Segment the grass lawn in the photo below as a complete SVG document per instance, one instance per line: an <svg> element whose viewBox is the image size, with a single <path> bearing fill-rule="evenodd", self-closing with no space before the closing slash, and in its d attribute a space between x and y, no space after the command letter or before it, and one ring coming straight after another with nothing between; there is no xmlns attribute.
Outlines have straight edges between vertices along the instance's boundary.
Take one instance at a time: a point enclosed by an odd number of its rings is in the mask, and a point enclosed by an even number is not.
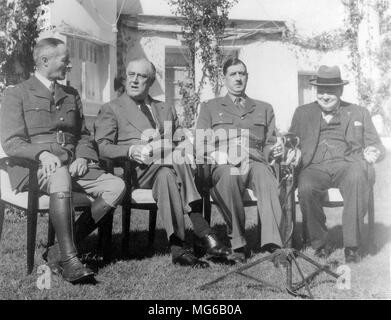
<svg viewBox="0 0 391 320"><path fill-rule="evenodd" d="M129 257L123 258L120 253L120 236L121 228L120 209L117 210L114 220L113 253L114 261L108 265L99 268L96 279L98 283L94 285L74 286L55 276L51 277L51 288L47 290L38 290L36 283L38 277L36 267L31 275L26 276L26 219L14 213L7 213L0 244L0 299L133 299L181 300L216 299L226 300L233 299L297 299L282 291L262 287L250 280L235 274L207 290L202 291L197 287L235 269L236 267L211 262L211 268L199 270L172 265L167 245L166 234L158 217L155 244L155 253L151 256L145 256L145 247L147 243L148 218L146 212L139 210L132 215L130 249ZM391 155L389 151L388 158L377 166L378 179L375 190L376 222L376 240L379 251L373 256L365 256L360 263L350 266L351 276L350 289L340 290L328 275L321 275L311 284L314 297L324 299L387 299L391 298L390 263L391 216L389 210L391 203L391 188L388 183L391 179ZM344 261L341 228L341 208L327 209L328 224L330 231L330 241L336 249L327 261L334 269ZM267 262L249 269L248 274L256 276L280 286L284 285L286 271L274 267L271 263ZM254 251L250 262L262 257L262 253L257 252L256 208L247 208L247 235L249 246ZM47 234L47 216L40 216L38 220L38 230L36 256L36 266L43 264L42 255ZM212 215L212 225L222 239L226 240L225 227L221 218L214 207ZM84 245L84 252L95 252L96 236L91 235ZM187 236L189 245L193 236L189 226L189 220L186 216L188 228ZM306 274L312 270L308 264L300 262ZM313 250L307 248L304 252L313 258ZM298 225L300 226L301 217L298 211Z"/></svg>

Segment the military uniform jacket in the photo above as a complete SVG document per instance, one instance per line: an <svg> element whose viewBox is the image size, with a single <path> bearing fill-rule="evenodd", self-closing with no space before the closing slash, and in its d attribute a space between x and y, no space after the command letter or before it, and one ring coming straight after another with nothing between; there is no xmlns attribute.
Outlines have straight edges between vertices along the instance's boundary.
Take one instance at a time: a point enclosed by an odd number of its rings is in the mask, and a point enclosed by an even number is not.
<svg viewBox="0 0 391 320"><path fill-rule="evenodd" d="M270 153L270 149L277 141L276 137L275 118L273 109L271 105L265 102L256 100L246 97L244 103L244 109L239 109L233 102L228 93L226 96L213 99L202 104L200 110L199 116L197 120L196 129L212 129L215 133L219 130L225 130L227 139L223 142L220 135L218 135L220 139L208 139L205 146L203 145L204 141L196 136L196 153L198 158L210 153L209 151L217 150L221 150L222 144L227 146L228 153L230 148L237 148L237 144L240 139L236 139L241 135L241 129L249 129L249 155L250 159L266 163Z"/></svg>
<svg viewBox="0 0 391 320"><path fill-rule="evenodd" d="M340 109L341 117L341 124L347 146L345 152L344 157L346 161L360 161L366 170L368 166L363 156L364 149L369 146L375 146L381 153L380 160L384 157L385 149L381 142L367 109L347 102L341 101ZM316 101L309 104L298 107L295 111L292 121L290 132L296 135L300 138L300 146L302 154L302 168L307 167L311 162L314 156L319 141L322 112L320 107ZM370 167L372 172L372 165Z"/></svg>
<svg viewBox="0 0 391 320"><path fill-rule="evenodd" d="M34 76L14 87L8 88L3 99L1 110L1 142L5 153L10 157L14 156L37 160L41 152L46 151L50 152L57 156L63 164L69 164L77 158L85 158L94 162L98 162L98 155L91 136L85 124L80 97L74 88L56 83L54 97L41 81ZM12 187L21 190L28 181L28 169L17 167L8 167ZM95 179L103 173L97 166L89 166L89 172L81 179Z"/></svg>

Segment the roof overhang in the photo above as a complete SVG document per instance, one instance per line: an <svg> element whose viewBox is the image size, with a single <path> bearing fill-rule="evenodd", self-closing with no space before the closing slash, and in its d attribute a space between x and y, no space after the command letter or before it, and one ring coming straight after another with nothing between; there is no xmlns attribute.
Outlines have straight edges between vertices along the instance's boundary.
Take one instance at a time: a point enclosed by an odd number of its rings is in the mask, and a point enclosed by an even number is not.
<svg viewBox="0 0 391 320"><path fill-rule="evenodd" d="M284 21L258 20L230 19L226 26L224 34L224 40L244 39L258 34L269 35L271 34L276 35L280 34L281 35L285 33L287 29L287 27ZM135 15L125 14L120 17L119 29L123 26L140 31L151 31L163 33L167 33L182 34L182 22L183 18L172 16L163 16L145 15L141 14Z"/></svg>

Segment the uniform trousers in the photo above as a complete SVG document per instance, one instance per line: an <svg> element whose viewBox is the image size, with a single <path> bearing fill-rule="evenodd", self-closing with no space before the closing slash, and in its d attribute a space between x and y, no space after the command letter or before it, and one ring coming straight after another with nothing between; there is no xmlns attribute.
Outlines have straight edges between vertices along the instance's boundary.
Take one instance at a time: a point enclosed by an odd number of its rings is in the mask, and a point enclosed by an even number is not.
<svg viewBox="0 0 391 320"><path fill-rule="evenodd" d="M45 179L42 168L38 170L38 181L40 190L49 194L61 192L83 191L94 198L102 197L105 202L112 207L116 207L123 198L125 191L125 184L123 180L111 174L103 174L94 180L85 180L78 178L72 178L68 170L68 166L63 166L55 169L57 170Z"/></svg>
<svg viewBox="0 0 391 320"><path fill-rule="evenodd" d="M228 236L230 237L232 249L238 249L246 246L245 231L245 211L243 203L243 196L246 188L252 189L257 199L258 214L261 222L261 246L271 243L282 246L282 241L279 228L281 224L282 212L279 198L278 183L270 167L263 163L250 160L249 169L241 174L232 174L232 165L218 165L212 169L212 177L213 187L211 191L213 199L218 205L228 227Z"/></svg>

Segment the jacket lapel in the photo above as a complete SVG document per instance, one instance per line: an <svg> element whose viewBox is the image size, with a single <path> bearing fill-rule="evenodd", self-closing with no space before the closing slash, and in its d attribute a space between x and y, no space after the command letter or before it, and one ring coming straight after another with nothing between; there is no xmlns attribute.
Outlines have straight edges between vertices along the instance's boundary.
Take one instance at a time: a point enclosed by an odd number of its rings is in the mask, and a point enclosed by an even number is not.
<svg viewBox="0 0 391 320"><path fill-rule="evenodd" d="M48 88L44 87L46 86L34 76L32 76L29 81L29 88L33 93L35 96L48 99L49 100L53 99L52 98L51 94Z"/></svg>
<svg viewBox="0 0 391 320"><path fill-rule="evenodd" d="M340 113L341 117L341 127L345 136L346 136L347 129L351 118L351 109L349 104L343 101L341 101Z"/></svg>
<svg viewBox="0 0 391 320"><path fill-rule="evenodd" d="M161 106L158 105L156 100L153 100L150 96L149 98L150 104L153 117L156 123L157 128L161 133L164 128L164 124L163 123L164 119L162 119L161 114L161 109L163 108L162 104Z"/></svg>
<svg viewBox="0 0 391 320"><path fill-rule="evenodd" d="M255 108L256 104L251 98L247 97L246 96L244 103L245 109L245 111L246 109L245 114L253 112Z"/></svg>
<svg viewBox="0 0 391 320"><path fill-rule="evenodd" d="M54 96L55 105L57 105L59 101L60 101L67 96L67 95L64 90L62 86L61 85L57 83L55 87L55 91Z"/></svg>
<svg viewBox="0 0 391 320"><path fill-rule="evenodd" d="M145 124L145 116L141 111L133 100L125 93L124 92L119 99L120 100L120 104L123 117L134 127L141 133L147 128L143 128L143 124Z"/></svg>
<svg viewBox="0 0 391 320"><path fill-rule="evenodd" d="M312 112L310 114L309 125L312 127L310 132L312 132L314 133L313 140L314 138L314 143L317 144L320 134L320 129L322 114L321 110L319 105L315 102L312 109L311 108Z"/></svg>
<svg viewBox="0 0 391 320"><path fill-rule="evenodd" d="M227 94L222 101L222 105L227 113L239 116L243 115L242 114L238 108L234 103L229 95Z"/></svg>

